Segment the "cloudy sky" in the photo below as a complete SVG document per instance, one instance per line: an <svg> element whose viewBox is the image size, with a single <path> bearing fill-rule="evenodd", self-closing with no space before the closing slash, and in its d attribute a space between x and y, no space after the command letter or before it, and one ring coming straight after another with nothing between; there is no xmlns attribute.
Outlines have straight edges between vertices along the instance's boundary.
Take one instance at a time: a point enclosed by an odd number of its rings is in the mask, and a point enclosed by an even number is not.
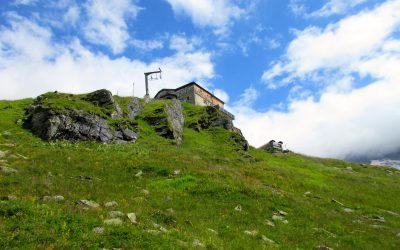
<svg viewBox="0 0 400 250"><path fill-rule="evenodd" d="M144 96L144 72L162 68L163 79L150 82L150 94L154 95L160 88L178 86L194 80L204 86L226 102L227 109L236 115L236 123L253 146L260 146L272 139L284 141L288 148L308 155L346 159L355 158L378 158L400 152L400 0L161 0L0 0L0 99L13 99L36 96L44 92L57 90L62 92L79 93L106 88L119 95L132 95L132 84L136 96Z"/></svg>

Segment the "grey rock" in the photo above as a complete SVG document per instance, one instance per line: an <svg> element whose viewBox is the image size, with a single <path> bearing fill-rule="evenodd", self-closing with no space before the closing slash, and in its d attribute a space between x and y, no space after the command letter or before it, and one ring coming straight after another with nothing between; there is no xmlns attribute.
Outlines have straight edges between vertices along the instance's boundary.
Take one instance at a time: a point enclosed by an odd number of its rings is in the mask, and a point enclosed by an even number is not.
<svg viewBox="0 0 400 250"><path fill-rule="evenodd" d="M56 195L54 196L45 196L42 198L44 202L45 201L60 201L64 200L64 197L60 195Z"/></svg>
<svg viewBox="0 0 400 250"><path fill-rule="evenodd" d="M138 98L135 98L129 102L128 105L128 117L133 120L135 119L138 114L142 111L143 107L143 106Z"/></svg>
<svg viewBox="0 0 400 250"><path fill-rule="evenodd" d="M289 214L287 212L280 210L277 212L282 216L286 216Z"/></svg>
<svg viewBox="0 0 400 250"><path fill-rule="evenodd" d="M181 171L180 169L177 169L175 170L171 173L175 176L179 175Z"/></svg>
<svg viewBox="0 0 400 250"><path fill-rule="evenodd" d="M313 249L315 250L334 250L332 248L325 246L318 246Z"/></svg>
<svg viewBox="0 0 400 250"><path fill-rule="evenodd" d="M143 175L143 171L141 170L135 174L135 177L141 177Z"/></svg>
<svg viewBox="0 0 400 250"><path fill-rule="evenodd" d="M114 100L111 92L105 89L101 89L88 94L87 95L86 99L91 102L101 107L113 106L114 110L111 116L114 119L122 118L122 112L117 102Z"/></svg>
<svg viewBox="0 0 400 250"><path fill-rule="evenodd" d="M174 214L175 214L175 210L173 208L170 208L166 209L166 212L171 215Z"/></svg>
<svg viewBox="0 0 400 250"><path fill-rule="evenodd" d="M102 227L95 227L94 229L93 227L93 232L95 232L97 234L103 234L105 231L106 230Z"/></svg>
<svg viewBox="0 0 400 250"><path fill-rule="evenodd" d="M137 224L137 218L135 213L128 213L127 216L131 223L133 224Z"/></svg>
<svg viewBox="0 0 400 250"><path fill-rule="evenodd" d="M266 220L266 224L269 226L274 227L275 226L274 222L270 221L271 220Z"/></svg>
<svg viewBox="0 0 400 250"><path fill-rule="evenodd" d="M120 225L124 222L119 218L114 218L110 219L107 219L103 221L104 224L109 225Z"/></svg>
<svg viewBox="0 0 400 250"><path fill-rule="evenodd" d="M115 201L112 201L104 203L104 207L109 208L118 206L118 203Z"/></svg>
<svg viewBox="0 0 400 250"><path fill-rule="evenodd" d="M1 151L0 149L0 158L4 158L8 153L8 151Z"/></svg>
<svg viewBox="0 0 400 250"><path fill-rule="evenodd" d="M284 217L283 216L274 214L273 216L272 214L272 220L275 221L283 221L284 219Z"/></svg>
<svg viewBox="0 0 400 250"><path fill-rule="evenodd" d="M183 136L184 118L183 111L180 100L174 99L173 99L171 104L167 104L166 107L167 116L168 122L169 123L171 127L173 132L173 136L177 144L177 145L181 145L183 141L182 134Z"/></svg>
<svg viewBox="0 0 400 250"><path fill-rule="evenodd" d="M343 208L344 212L348 213L352 213L355 211L353 209L347 208Z"/></svg>
<svg viewBox="0 0 400 250"><path fill-rule="evenodd" d="M239 203L234 209L237 211L240 211L238 212L242 211L242 207Z"/></svg>
<svg viewBox="0 0 400 250"><path fill-rule="evenodd" d="M9 167L1 166L0 167L0 172L3 173L8 174L12 173L16 173L19 172L15 169Z"/></svg>
<svg viewBox="0 0 400 250"><path fill-rule="evenodd" d="M98 115L89 113L82 110L71 110L67 109L62 111L56 110L42 104L43 98L38 97L33 105L31 105L27 111L28 118L25 123L31 130L34 134L45 140L51 141L58 140L83 141L96 141L104 143L118 143L135 142L138 136L135 132L121 125L118 125L115 132L108 124L106 120ZM108 107L112 106L114 110L110 116L112 119L122 118L122 113L118 105L113 99L111 92L104 90L99 90L87 95L87 100L101 107Z"/></svg>
<svg viewBox="0 0 400 250"><path fill-rule="evenodd" d="M258 232L259 231L253 230L249 231L251 230L245 230L244 233L248 235L253 237L257 236Z"/></svg>
<svg viewBox="0 0 400 250"><path fill-rule="evenodd" d="M144 189L143 190L142 188L141 193L145 195L149 195L150 193L148 190Z"/></svg>
<svg viewBox="0 0 400 250"><path fill-rule="evenodd" d="M208 231L216 235L219 233L215 230L210 228L207 228L207 232Z"/></svg>
<svg viewBox="0 0 400 250"><path fill-rule="evenodd" d="M400 234L399 232L396 236L400 238Z"/></svg>
<svg viewBox="0 0 400 250"><path fill-rule="evenodd" d="M77 205L88 208L99 208L100 206L99 204L93 201L89 200L80 200L76 202Z"/></svg>
<svg viewBox="0 0 400 250"><path fill-rule="evenodd" d="M8 201L18 200L17 199L17 197L13 195L9 195L1 197L1 200Z"/></svg>
<svg viewBox="0 0 400 250"><path fill-rule="evenodd" d="M110 211L108 214L110 218L120 218L125 216L125 214L123 212L119 211Z"/></svg>
<svg viewBox="0 0 400 250"><path fill-rule="evenodd" d="M189 245L187 242L181 240L177 240L177 243L179 246L187 248Z"/></svg>
<svg viewBox="0 0 400 250"><path fill-rule="evenodd" d="M162 232L167 232L168 230L162 226L156 223L153 223L153 226L157 229Z"/></svg>
<svg viewBox="0 0 400 250"><path fill-rule="evenodd" d="M198 247L203 248L206 246L197 239L194 239L192 243L193 248L194 247Z"/></svg>
<svg viewBox="0 0 400 250"><path fill-rule="evenodd" d="M276 242L271 239L270 239L264 235L262 235L261 238L263 241L271 244L276 244Z"/></svg>

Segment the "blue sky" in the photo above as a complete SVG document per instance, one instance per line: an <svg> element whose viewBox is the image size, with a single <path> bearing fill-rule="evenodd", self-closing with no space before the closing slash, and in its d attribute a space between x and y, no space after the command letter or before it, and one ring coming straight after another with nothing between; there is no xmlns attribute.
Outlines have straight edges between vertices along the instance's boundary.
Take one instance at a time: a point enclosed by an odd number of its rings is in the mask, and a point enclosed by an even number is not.
<svg viewBox="0 0 400 250"><path fill-rule="evenodd" d="M194 80L209 89L226 102L227 108L237 116L236 125L241 129L252 145L259 146L272 139L283 140L290 149L306 154L327 157L348 158L355 157L378 158L400 151L400 133L396 131L400 124L399 78L400 66L400 0L252 0L99 0L95 1L59 0L2 0L0 4L0 99L12 99L36 96L44 92L57 90L65 92L80 93L106 88L119 95L131 95L133 81L135 96L144 96L144 72L162 68L163 79L150 82L150 92L154 95L160 88L175 87Z"/></svg>

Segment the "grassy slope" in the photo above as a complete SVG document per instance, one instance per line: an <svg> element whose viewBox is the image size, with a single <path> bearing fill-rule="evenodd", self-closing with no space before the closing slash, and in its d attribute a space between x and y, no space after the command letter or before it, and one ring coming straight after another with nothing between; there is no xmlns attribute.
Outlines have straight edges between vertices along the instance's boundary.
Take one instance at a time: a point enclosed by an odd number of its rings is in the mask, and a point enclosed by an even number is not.
<svg viewBox="0 0 400 250"><path fill-rule="evenodd" d="M227 132L221 129L212 129L198 133L187 127L184 132L184 144L178 148L169 141L156 135L143 120L138 120L141 137L135 145L105 145L89 142L74 144L64 142L46 143L22 128L17 120L23 117L23 108L33 101L28 99L18 101L0 101L0 150L11 152L6 158L8 166L20 171L16 174L0 174L0 195L14 195L19 198L14 201L0 201L0 249L28 249L32 248L63 249L93 249L118 247L123 248L179 249L178 240L187 242L190 249L193 241L197 239L211 249L311 249L318 245L325 245L337 249L397 249L400 244L400 217L384 210L400 213L400 175L398 171L388 174L387 169L369 166L365 167L336 160L312 158L294 154L278 156L252 149L248 153L254 157L246 160L231 144L226 142ZM105 226L106 230L103 235L96 235L91 229L102 225L109 208L82 210L74 202L81 199L89 199L101 203L114 200L120 204L116 209L126 213L136 212L139 224L133 225L126 220L122 226ZM265 223L278 210L287 211L288 225L277 221L274 228ZM66 200L59 202L45 202L40 199L45 195L63 195ZM169 230L156 236L146 230L154 230L153 221ZM335 198L349 208L354 209L354 213L345 213L341 205L330 201ZM278 246L262 241L261 234L277 242ZM185 105L186 113L198 113L198 108ZM88 181L76 180L75 176L90 176L95 178ZM244 230L258 230L257 236L248 236ZM386 222L373 221L374 216L385 216ZM171 173L178 168L182 171L176 177ZM241 213L234 209L239 203L242 207ZM141 193L142 188L151 191L148 195ZM139 171L143 171L142 178L134 177ZM352 167L354 172L347 171L346 167ZM17 153L27 157L23 160ZM308 191L312 194L307 196L303 194ZM172 207L175 213L167 212ZM216 230L218 234L213 233L209 229Z"/></svg>

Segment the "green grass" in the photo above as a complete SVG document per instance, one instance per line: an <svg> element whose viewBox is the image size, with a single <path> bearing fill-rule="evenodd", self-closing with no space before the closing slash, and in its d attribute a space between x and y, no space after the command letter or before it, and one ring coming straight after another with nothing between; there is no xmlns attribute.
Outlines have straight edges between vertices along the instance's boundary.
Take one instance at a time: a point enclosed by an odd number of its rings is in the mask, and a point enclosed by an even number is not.
<svg viewBox="0 0 400 250"><path fill-rule="evenodd" d="M146 120L162 114L156 110L162 109L166 102L155 102L146 106L137 121L140 138L135 144L121 145L105 145L92 142L70 143L63 141L49 143L41 140L23 128L20 119L24 119L24 109L34 100L26 99L17 101L0 101L0 150L9 152L0 164L19 170L17 174L0 174L0 196L15 195L18 200L0 201L0 249L98 249L102 248L145 249L185 249L177 242L184 241L190 250L194 240L199 240L207 249L312 249L320 244L336 249L398 249L400 242L400 217L387 211L400 212L400 173L394 169L390 175L385 167L364 166L331 159L312 158L296 154L274 155L252 148L247 152L253 158L245 158L232 139L232 133L221 128L212 128L197 132L188 126L198 120L204 113L204 108L184 104L186 123L183 143L179 148L170 140L158 136ZM132 225L126 217L121 226L105 226L103 222L109 210L137 213L138 225ZM63 96L61 101L57 97L49 98L49 105L58 106L62 110L66 104L76 110L82 106L96 113L108 113L86 103L80 103L79 98ZM108 201L118 201L118 207L111 209L102 208L84 210L74 204L81 199L89 199L102 204ZM278 209L287 212L288 225L277 221L272 228L266 223ZM62 195L66 200L58 202L42 201L44 195ZM158 234L148 230L156 230L154 222L169 230ZM333 198L355 211L347 214L339 203L332 203ZM94 233L92 228L104 226L105 232L101 235ZM277 245L262 241L262 235L274 240ZM244 230L258 231L256 236L245 235ZM375 216L383 216L386 222L374 221ZM92 180L81 180L76 176L89 176ZM127 102L118 99L124 111ZM236 211L235 207L240 204L243 211ZM144 194L143 189L149 190L149 194ZM353 171L349 172L346 167L352 167ZM180 174L173 174L179 168ZM142 171L140 178L135 176Z"/></svg>

